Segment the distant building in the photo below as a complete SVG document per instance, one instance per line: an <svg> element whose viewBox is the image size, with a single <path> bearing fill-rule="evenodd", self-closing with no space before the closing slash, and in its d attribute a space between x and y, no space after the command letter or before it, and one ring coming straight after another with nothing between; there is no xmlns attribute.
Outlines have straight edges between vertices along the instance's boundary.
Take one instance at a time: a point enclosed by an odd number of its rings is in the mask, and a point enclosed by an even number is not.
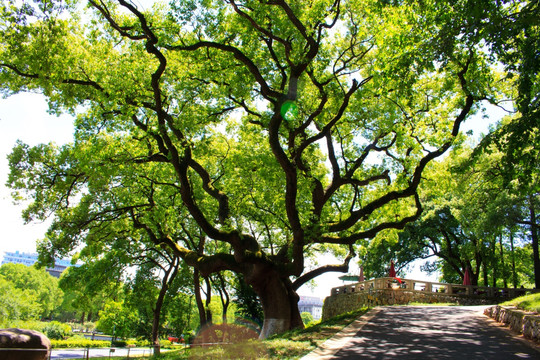
<svg viewBox="0 0 540 360"><path fill-rule="evenodd" d="M8 263L23 264L27 266L32 266L37 262L38 258L38 253L22 253L17 251L15 252L5 252L1 265ZM53 276L59 278L62 272L66 269L71 266L81 266L78 264L73 265L70 260L66 259L55 259L55 264L54 268L46 268L46 271Z"/></svg>
<svg viewBox="0 0 540 360"><path fill-rule="evenodd" d="M315 320L319 320L322 316L322 311L323 303L321 299L317 297L304 296L300 296L300 299L298 303L299 313L306 312L311 314Z"/></svg>

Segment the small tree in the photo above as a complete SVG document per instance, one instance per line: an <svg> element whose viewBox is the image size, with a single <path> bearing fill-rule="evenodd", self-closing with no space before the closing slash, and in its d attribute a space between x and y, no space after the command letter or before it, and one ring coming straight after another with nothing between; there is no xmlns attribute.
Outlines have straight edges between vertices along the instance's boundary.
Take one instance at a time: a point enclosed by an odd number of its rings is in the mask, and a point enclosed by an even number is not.
<svg viewBox="0 0 540 360"><path fill-rule="evenodd" d="M304 326L308 326L315 322L312 314L308 312L302 312L301 315Z"/></svg>
<svg viewBox="0 0 540 360"><path fill-rule="evenodd" d="M136 312L124 306L123 302L115 301L110 301L105 304L104 309L99 312L99 319L96 325L97 329L109 335L113 336L113 342L117 337L126 338L136 335L134 331L139 321Z"/></svg>
<svg viewBox="0 0 540 360"><path fill-rule="evenodd" d="M256 323L261 327L265 316L264 315L262 307L257 295L244 280L243 276L239 275L236 280L235 292L236 316Z"/></svg>

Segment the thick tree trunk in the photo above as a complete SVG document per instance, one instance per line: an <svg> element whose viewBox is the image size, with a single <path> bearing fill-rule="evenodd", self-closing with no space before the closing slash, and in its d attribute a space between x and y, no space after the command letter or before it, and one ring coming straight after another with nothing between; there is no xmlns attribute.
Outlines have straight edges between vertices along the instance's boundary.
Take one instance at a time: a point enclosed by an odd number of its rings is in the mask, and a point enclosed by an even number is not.
<svg viewBox="0 0 540 360"><path fill-rule="evenodd" d="M259 338L264 339L274 334L280 333L297 328L303 328L303 325L298 308L298 303L299 297L293 289L292 284L288 278L282 278L274 271L259 272L260 276L256 278L250 277L249 283L258 295L263 307L264 317L263 326Z"/></svg>
<svg viewBox="0 0 540 360"><path fill-rule="evenodd" d="M151 336L152 340L152 344L154 348L154 355L160 356L159 330L159 328L161 308L163 304L163 299L161 296L161 292L158 298L155 309L153 311L152 332Z"/></svg>

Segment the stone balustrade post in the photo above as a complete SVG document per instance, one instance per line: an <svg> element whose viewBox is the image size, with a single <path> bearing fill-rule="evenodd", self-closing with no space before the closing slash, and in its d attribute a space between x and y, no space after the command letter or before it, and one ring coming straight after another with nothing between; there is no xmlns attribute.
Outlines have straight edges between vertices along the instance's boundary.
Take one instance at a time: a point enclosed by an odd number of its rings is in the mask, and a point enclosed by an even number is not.
<svg viewBox="0 0 540 360"><path fill-rule="evenodd" d="M406 289L409 290L414 290L414 282L412 280L404 279L405 280L401 280L404 281L406 284Z"/></svg>

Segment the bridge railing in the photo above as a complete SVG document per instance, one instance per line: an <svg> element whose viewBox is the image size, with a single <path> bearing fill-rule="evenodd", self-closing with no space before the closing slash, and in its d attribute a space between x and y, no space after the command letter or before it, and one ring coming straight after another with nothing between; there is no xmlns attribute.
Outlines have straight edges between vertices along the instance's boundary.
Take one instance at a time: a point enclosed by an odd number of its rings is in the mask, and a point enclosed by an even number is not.
<svg viewBox="0 0 540 360"><path fill-rule="evenodd" d="M539 290L533 289L523 289L490 287L467 285L443 283L406 279L401 279L388 277L378 278L332 288L331 295L368 291L388 289L398 291L409 290L407 291L430 292L448 295L493 298L497 297L506 298L512 298L520 296L531 291L536 292Z"/></svg>

